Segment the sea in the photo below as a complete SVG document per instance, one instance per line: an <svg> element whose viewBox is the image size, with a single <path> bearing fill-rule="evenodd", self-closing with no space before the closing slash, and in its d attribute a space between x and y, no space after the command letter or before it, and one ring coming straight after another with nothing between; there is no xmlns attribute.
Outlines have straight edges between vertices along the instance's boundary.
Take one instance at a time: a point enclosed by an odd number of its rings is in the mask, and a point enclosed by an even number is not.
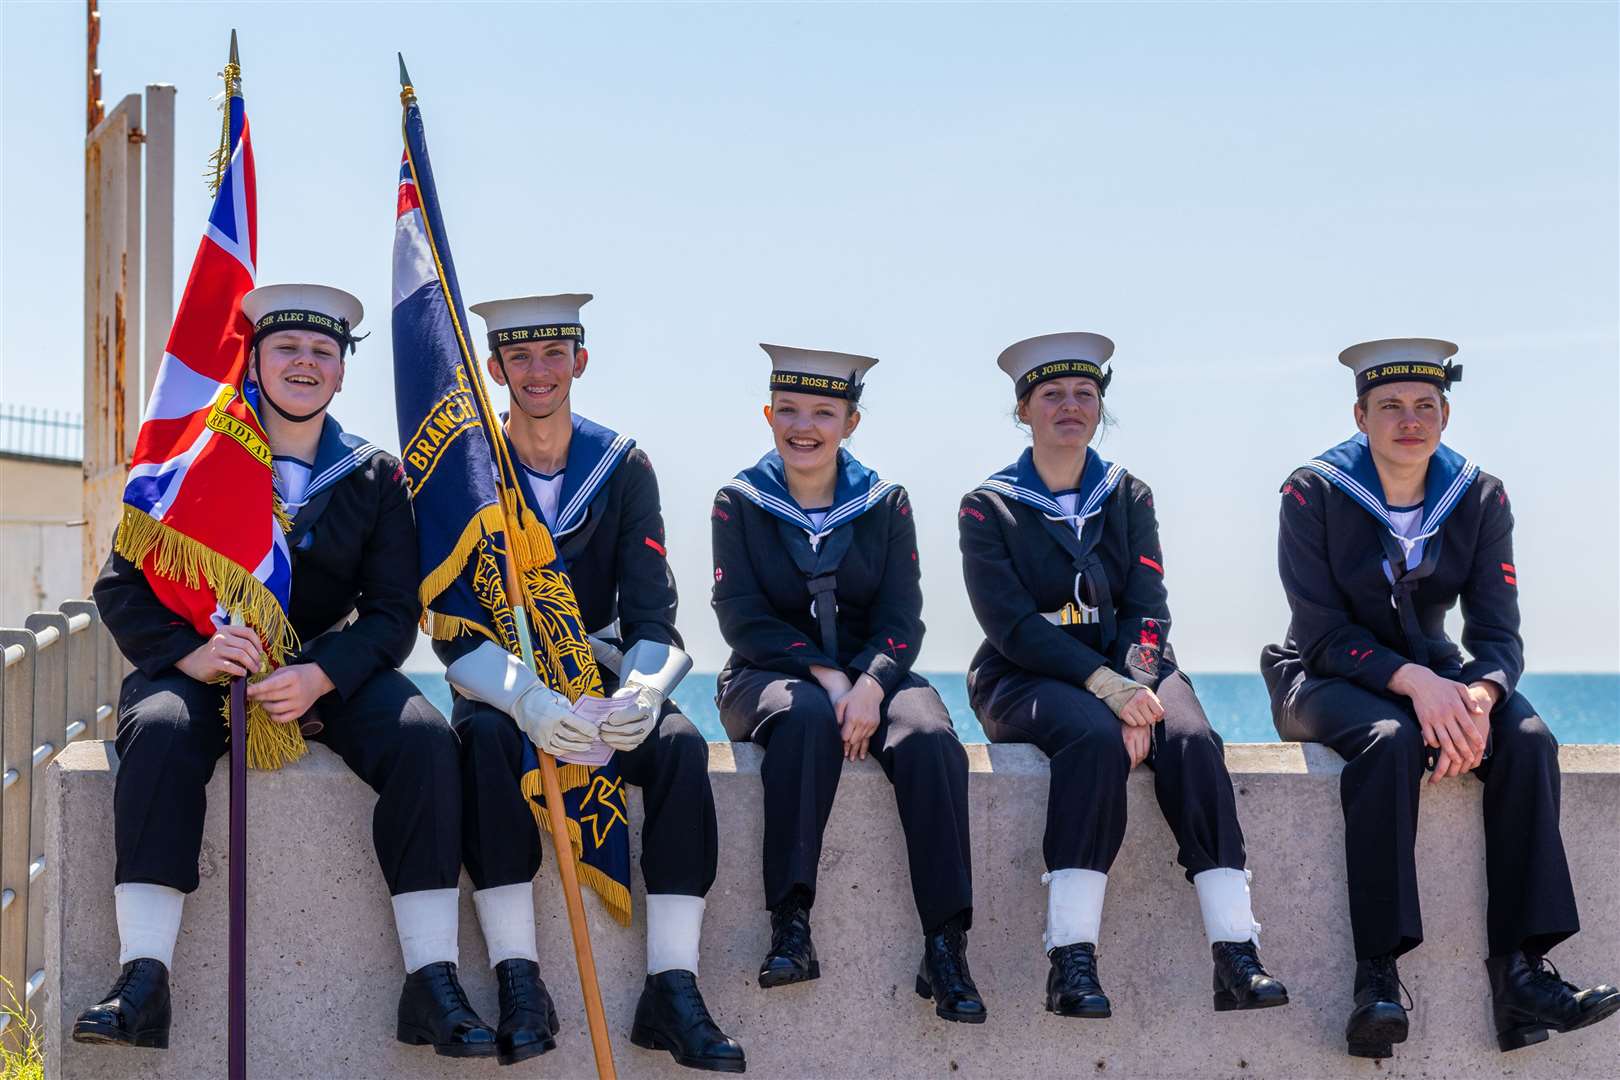
<svg viewBox="0 0 1620 1080"><path fill-rule="evenodd" d="M1574 674L1525 674L1518 688L1536 707L1560 743L1620 743L1620 673ZM1208 718L1226 743L1279 742L1272 724L1265 687L1258 674L1236 673L1189 674ZM710 741L726 741L714 700L716 672L695 672L688 675L673 695L678 705ZM988 741L968 702L963 672L923 672L939 692L964 743L984 743ZM448 716L451 694L441 672L407 671L428 698Z"/></svg>

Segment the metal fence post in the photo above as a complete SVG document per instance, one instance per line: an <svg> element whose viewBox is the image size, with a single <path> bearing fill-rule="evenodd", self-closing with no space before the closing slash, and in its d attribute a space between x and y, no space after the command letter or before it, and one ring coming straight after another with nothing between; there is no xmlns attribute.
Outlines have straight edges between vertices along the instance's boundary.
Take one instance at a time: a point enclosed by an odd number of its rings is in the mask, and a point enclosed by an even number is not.
<svg viewBox="0 0 1620 1080"><path fill-rule="evenodd" d="M37 781L43 777L43 770L66 743L68 689L69 617L59 612L36 612L25 619L25 627L34 633L38 643L35 659L34 720L32 763ZM38 991L34 978L44 970L44 888L30 888L28 900L28 943L27 947L28 991ZM36 782L31 790L28 876L31 887L39 883L41 876L49 869L43 848L46 786ZM28 1003L37 1013L42 1011L43 1000Z"/></svg>
<svg viewBox="0 0 1620 1080"><path fill-rule="evenodd" d="M33 971L28 965L30 891L29 878L33 777L36 636L27 630L0 629L0 646L4 653L4 670L0 688L0 770L3 774L3 787L0 791L0 973L20 1004L26 998L26 981Z"/></svg>
<svg viewBox="0 0 1620 1080"><path fill-rule="evenodd" d="M101 631L99 613L93 601L64 601L59 608L68 621L67 650L65 661L66 678L67 728L65 732L65 743L81 738L97 739L102 716L100 708L110 689L101 685L98 658Z"/></svg>

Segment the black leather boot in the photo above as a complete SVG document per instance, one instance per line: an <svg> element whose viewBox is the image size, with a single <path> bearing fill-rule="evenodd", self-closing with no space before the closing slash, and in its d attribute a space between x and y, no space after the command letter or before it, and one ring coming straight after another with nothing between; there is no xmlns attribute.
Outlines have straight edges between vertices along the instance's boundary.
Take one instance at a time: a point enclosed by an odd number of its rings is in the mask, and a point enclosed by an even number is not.
<svg viewBox="0 0 1620 1080"><path fill-rule="evenodd" d="M478 1057L496 1055L496 1034L474 1011L459 982L455 963L445 961L429 964L406 976L398 1005L396 1037L401 1042L411 1045L431 1044L438 1055L452 1057Z"/></svg>
<svg viewBox="0 0 1620 1080"><path fill-rule="evenodd" d="M1387 1058L1393 1055L1393 1044L1406 1041L1408 1033L1408 1008L1401 1003L1404 986L1400 980L1394 955L1384 955L1357 962L1354 987L1354 1007L1346 1026L1347 1049L1350 1056L1373 1058Z"/></svg>
<svg viewBox="0 0 1620 1080"><path fill-rule="evenodd" d="M1265 970L1258 956L1256 944L1249 942L1217 942L1211 947L1214 962L1213 983L1213 1005L1216 1012L1256 1009L1286 1005L1289 1000L1286 988Z"/></svg>
<svg viewBox="0 0 1620 1080"><path fill-rule="evenodd" d="M743 1048L719 1028L712 1018L697 987L694 973L683 970L670 970L647 976L638 1004L630 1036L632 1044L646 1049L669 1051L679 1065L700 1070L734 1073L746 1072L746 1061Z"/></svg>
<svg viewBox="0 0 1620 1080"><path fill-rule="evenodd" d="M1553 965L1544 957L1515 952L1505 956L1489 958L1486 962L1492 993L1494 1018L1500 1051L1507 1052L1544 1041L1549 1029L1561 1033L1575 1030L1597 1022L1620 1010L1620 990L1606 984L1583 990L1563 980Z"/></svg>
<svg viewBox="0 0 1620 1080"><path fill-rule="evenodd" d="M772 940L769 951L758 972L758 982L762 989L819 979L820 969L811 937L807 906L799 898L792 898L771 911Z"/></svg>
<svg viewBox="0 0 1620 1080"><path fill-rule="evenodd" d="M167 1049L171 1015L171 1000L168 970L159 960L139 957L123 965L120 975L103 999L80 1014L73 1027L72 1039L82 1043L129 1045L144 1048Z"/></svg>
<svg viewBox="0 0 1620 1080"><path fill-rule="evenodd" d="M967 1023L984 1023L987 1012L970 972L965 954L966 934L958 920L953 919L938 931L925 935L924 950L915 987L919 996L934 1000L936 1014L945 1020Z"/></svg>
<svg viewBox="0 0 1620 1080"><path fill-rule="evenodd" d="M1092 1018L1107 1018L1111 1016L1111 1003L1100 987L1094 943L1076 943L1053 948L1048 954L1051 967L1047 978L1046 1011L1065 1017Z"/></svg>
<svg viewBox="0 0 1620 1080"><path fill-rule="evenodd" d="M538 964L526 959L515 958L499 962L495 969L499 992L500 1018L495 1038L497 1059L500 1065L510 1065L545 1053L555 1048L555 1037L560 1027L553 1002L539 974Z"/></svg>

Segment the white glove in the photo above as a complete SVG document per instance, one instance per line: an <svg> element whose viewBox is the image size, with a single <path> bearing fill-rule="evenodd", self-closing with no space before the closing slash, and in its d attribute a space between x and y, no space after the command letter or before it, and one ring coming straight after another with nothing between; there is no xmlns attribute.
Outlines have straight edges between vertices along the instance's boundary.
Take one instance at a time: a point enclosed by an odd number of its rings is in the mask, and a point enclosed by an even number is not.
<svg viewBox="0 0 1620 1080"><path fill-rule="evenodd" d="M585 753L597 739L596 725L573 711L567 697L550 689L516 657L487 640L448 667L446 680L467 698L488 704L506 713L540 751L554 755Z"/></svg>
<svg viewBox="0 0 1620 1080"><path fill-rule="evenodd" d="M601 723L599 733L602 740L617 751L630 751L640 745L654 729L665 699L663 695L651 688L636 683L619 688L609 699L617 706Z"/></svg>
<svg viewBox="0 0 1620 1080"><path fill-rule="evenodd" d="M643 742L655 727L668 695L693 665L690 656L675 646L645 639L636 642L624 653L620 664L621 688L609 699L620 705L600 724L601 739L616 750L624 751L633 750Z"/></svg>

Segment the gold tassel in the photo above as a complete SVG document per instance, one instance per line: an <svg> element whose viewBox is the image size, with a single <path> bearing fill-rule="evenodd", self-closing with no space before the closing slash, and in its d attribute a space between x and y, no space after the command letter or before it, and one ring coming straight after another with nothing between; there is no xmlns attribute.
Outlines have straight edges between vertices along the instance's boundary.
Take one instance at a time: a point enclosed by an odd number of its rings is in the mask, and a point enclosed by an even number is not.
<svg viewBox="0 0 1620 1080"><path fill-rule="evenodd" d="M468 521L450 554L423 578L419 590L420 600L425 608L456 581L484 535L491 535L504 530L503 514L499 506L492 504L483 508Z"/></svg>
<svg viewBox="0 0 1620 1080"><path fill-rule="evenodd" d="M114 550L139 567L151 555L153 572L167 580L183 582L188 588L199 588L205 580L218 602L228 612L238 616L261 636L274 666L281 666L300 644L286 613L271 592L249 572L219 553L165 525L127 504L114 539ZM298 723L277 724L258 703L249 701L247 722L247 762L254 769L276 769L305 755L307 748ZM228 699L224 706L228 722Z"/></svg>

